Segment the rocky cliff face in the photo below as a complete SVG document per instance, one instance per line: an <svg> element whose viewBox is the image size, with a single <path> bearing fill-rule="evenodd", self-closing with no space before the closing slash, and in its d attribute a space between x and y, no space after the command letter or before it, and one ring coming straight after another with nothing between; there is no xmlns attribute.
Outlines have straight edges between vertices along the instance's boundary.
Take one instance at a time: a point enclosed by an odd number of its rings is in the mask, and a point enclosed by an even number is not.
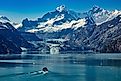
<svg viewBox="0 0 121 81"><path fill-rule="evenodd" d="M0 35L0 54L13 54L11 53L16 54L20 54L22 50L21 49L20 47L15 44L11 41L7 40L7 39Z"/></svg>
<svg viewBox="0 0 121 81"><path fill-rule="evenodd" d="M119 38L109 40L105 42L101 50L100 51L100 52L109 53L121 53L121 37L117 37Z"/></svg>
<svg viewBox="0 0 121 81"><path fill-rule="evenodd" d="M20 53L21 51L21 47L28 48L32 48L32 45L27 42L20 34L17 29L14 28L10 22L10 21L2 19L1 21L0 19L0 44L1 42L0 49L1 47L0 51L2 51L0 53L6 53L4 54L9 53Z"/></svg>

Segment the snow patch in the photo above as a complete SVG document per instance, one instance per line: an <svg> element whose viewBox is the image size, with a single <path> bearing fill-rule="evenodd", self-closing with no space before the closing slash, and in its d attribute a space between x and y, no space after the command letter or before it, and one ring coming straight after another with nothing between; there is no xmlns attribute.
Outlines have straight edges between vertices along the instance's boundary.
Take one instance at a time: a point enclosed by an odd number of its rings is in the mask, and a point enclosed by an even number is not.
<svg viewBox="0 0 121 81"><path fill-rule="evenodd" d="M37 28L41 28L46 26L46 25L50 27L52 26L54 22L61 20L64 18L64 14L61 14L61 16L58 16L47 21L48 22L43 22L39 24Z"/></svg>
<svg viewBox="0 0 121 81"><path fill-rule="evenodd" d="M113 27L115 25L110 25L109 23L108 27Z"/></svg>
<svg viewBox="0 0 121 81"><path fill-rule="evenodd" d="M121 19L118 21L121 22Z"/></svg>
<svg viewBox="0 0 121 81"><path fill-rule="evenodd" d="M1 28L0 26L0 29L9 29L6 25L2 24L0 24Z"/></svg>
<svg viewBox="0 0 121 81"><path fill-rule="evenodd" d="M75 29L75 30L82 26L84 26L86 23L86 19L81 19L76 22L77 24L72 27Z"/></svg>
<svg viewBox="0 0 121 81"><path fill-rule="evenodd" d="M37 29L30 29L32 30L28 30L25 32L29 32L34 33L40 31Z"/></svg>
<svg viewBox="0 0 121 81"><path fill-rule="evenodd" d="M101 25L101 24L106 22L109 21L113 20L115 18L119 15L121 15L121 11L115 10L111 12L110 13L107 19L104 21L100 23L96 23L96 25Z"/></svg>
<svg viewBox="0 0 121 81"><path fill-rule="evenodd" d="M7 22L11 24L11 25L17 29L17 28L22 27L22 24L15 23L10 21L8 18L4 16L0 16L0 22L3 23L7 23Z"/></svg>
<svg viewBox="0 0 121 81"><path fill-rule="evenodd" d="M62 16L59 16L47 21L45 24L51 25L56 21L62 20L64 18L64 14L60 15Z"/></svg>
<svg viewBox="0 0 121 81"><path fill-rule="evenodd" d="M9 21L2 19L0 19L1 24L2 23L6 23L9 22Z"/></svg>
<svg viewBox="0 0 121 81"><path fill-rule="evenodd" d="M112 13L106 21L109 21L113 19L119 15L121 14L121 11L115 10L113 11L112 12Z"/></svg>
<svg viewBox="0 0 121 81"><path fill-rule="evenodd" d="M65 10L65 6L63 5L60 6L55 9L60 12L63 12L61 11Z"/></svg>
<svg viewBox="0 0 121 81"><path fill-rule="evenodd" d="M14 24L16 23L10 23L14 26L13 27L17 28L15 29L22 27L22 23L18 24L19 23Z"/></svg>
<svg viewBox="0 0 121 81"><path fill-rule="evenodd" d="M70 22L66 22L61 25L53 25L55 26L51 25L50 25L46 26L44 25L48 22L43 23L40 25L39 26L37 29L33 29L26 31L28 32L32 32L33 33L38 31L49 32L53 32L62 31L60 30L71 28L75 30L78 29L78 28L83 26L87 23L85 17L84 19L74 20L73 20ZM51 21L51 24L54 22L52 21Z"/></svg>

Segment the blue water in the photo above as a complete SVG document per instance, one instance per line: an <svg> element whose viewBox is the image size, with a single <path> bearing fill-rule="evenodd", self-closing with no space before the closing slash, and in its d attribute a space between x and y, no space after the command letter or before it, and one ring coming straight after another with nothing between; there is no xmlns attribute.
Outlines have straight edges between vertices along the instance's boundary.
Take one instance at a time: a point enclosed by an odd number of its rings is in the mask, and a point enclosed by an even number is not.
<svg viewBox="0 0 121 81"><path fill-rule="evenodd" d="M121 55L120 54L114 55L103 55L105 54L99 55L79 55L81 54L75 55L70 55L72 54L66 55L39 55L33 54L35 55L27 55L23 56L20 58L16 58L16 55L14 59L15 60L8 59L0 60L0 81L121 81L121 58L120 60ZM41 74L35 74L37 75L28 74L31 72L37 71L41 70L44 66L48 67L49 71L49 73L45 75ZM14 55L13 56L14 58Z"/></svg>

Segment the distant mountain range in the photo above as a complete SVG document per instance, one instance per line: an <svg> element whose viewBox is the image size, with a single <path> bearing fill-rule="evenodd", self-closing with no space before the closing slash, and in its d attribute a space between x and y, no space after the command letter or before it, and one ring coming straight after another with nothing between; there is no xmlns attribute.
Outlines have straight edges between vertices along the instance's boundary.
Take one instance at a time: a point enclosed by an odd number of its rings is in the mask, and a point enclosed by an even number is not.
<svg viewBox="0 0 121 81"><path fill-rule="evenodd" d="M112 11L109 11L104 9L97 6L93 6L93 8L92 8L88 11L81 13L71 10L67 9L66 7L62 5L62 6L57 7L54 11L46 13L42 18L39 18L36 20L35 21L27 19L27 18L23 20L22 25L23 25L20 29L21 31L32 32L36 32L40 31L47 32L55 32L60 31L64 29L70 28L75 29L79 29L77 28L83 27L88 24L88 25L93 23L94 24L99 25L103 23L111 20L118 16L120 13L121 15L121 11L116 10Z"/></svg>
<svg viewBox="0 0 121 81"><path fill-rule="evenodd" d="M20 34L24 39L33 41L36 37L36 40L42 39L44 37L51 39L49 38L59 38L68 39L68 44L66 44L61 48L64 50L71 50L75 49L80 51L81 50L91 50L101 52L121 52L121 29L121 11L117 10L111 11L101 8L97 6L93 6L90 10L82 13L83 12L78 12L68 9L63 5L57 7L54 11L46 13L43 17L39 18L36 20L30 20L27 18L23 20L21 24L11 22L7 17L1 16L0 19L0 27L1 25L0 29L2 32L2 29L7 29L7 28L12 31L14 30L17 32L22 32L25 34ZM9 26L2 23L8 23L12 26L13 26L12 28L8 28ZM27 33L33 33L33 34L29 34L25 35ZM32 38L30 39L29 39L30 37ZM30 35L32 36L28 36ZM20 39L19 41L21 41ZM13 28L14 27L16 28ZM41 35L42 34L44 35Z"/></svg>

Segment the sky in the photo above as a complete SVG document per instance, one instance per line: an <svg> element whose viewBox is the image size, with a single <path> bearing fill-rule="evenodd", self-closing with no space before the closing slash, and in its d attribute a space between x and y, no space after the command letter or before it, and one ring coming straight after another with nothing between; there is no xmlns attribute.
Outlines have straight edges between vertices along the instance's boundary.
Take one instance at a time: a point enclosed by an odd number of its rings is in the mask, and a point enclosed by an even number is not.
<svg viewBox="0 0 121 81"><path fill-rule="evenodd" d="M16 22L20 22L24 19L27 18L31 19L35 19L39 17L41 17L46 13L49 11L53 11L57 7L61 5L65 5L68 9L74 10L80 12L88 11L89 9L93 7L93 5L96 5L102 8L109 10L114 10L116 9L121 10L121 0L0 0L0 15L2 15L6 16L12 21Z"/></svg>

